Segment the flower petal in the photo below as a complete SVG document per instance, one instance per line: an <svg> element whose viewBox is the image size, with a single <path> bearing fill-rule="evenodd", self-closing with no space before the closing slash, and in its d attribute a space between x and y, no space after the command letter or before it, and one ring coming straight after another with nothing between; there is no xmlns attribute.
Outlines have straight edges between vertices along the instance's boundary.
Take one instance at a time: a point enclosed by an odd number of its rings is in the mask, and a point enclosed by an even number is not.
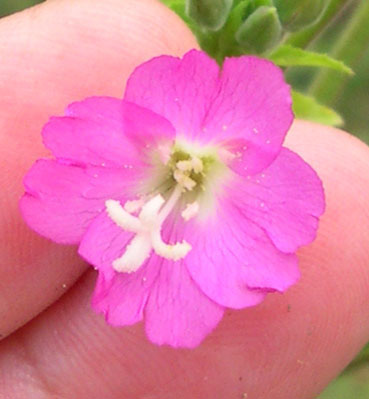
<svg viewBox="0 0 369 399"><path fill-rule="evenodd" d="M146 332L150 340L159 345L166 344L176 347L186 347L193 348L200 344L207 334L211 332L219 322L223 315L224 309L206 296L191 278L184 264L183 260L176 262L164 260L161 265L159 275L151 290L145 310L145 326Z"/></svg>
<svg viewBox="0 0 369 399"><path fill-rule="evenodd" d="M219 85L219 68L215 62L203 52L192 50L181 59L169 56L161 56L153 59L139 66L132 74L127 83L125 95L126 100L152 110L170 121L174 126L178 134L188 136L194 136L201 132L204 120Z"/></svg>
<svg viewBox="0 0 369 399"><path fill-rule="evenodd" d="M121 169L73 166L59 163L53 160L38 160L24 177L26 192L20 202L20 207L24 218L28 225L40 234L57 242L68 244L78 243L91 222L105 207L105 199L124 199L133 192L137 177L137 171L130 169Z"/></svg>
<svg viewBox="0 0 369 399"><path fill-rule="evenodd" d="M152 285L155 281L158 274L161 258L153 256L137 271L133 273L118 273L112 267L113 261L121 257L124 252L126 247L134 236L134 234L123 230L114 223L109 217L106 212L102 212L92 223L81 241L78 252L85 260L95 266L99 273L92 303L93 307L96 311L104 314L108 323L116 326L120 326L133 324L141 320L143 316L143 312Z"/></svg>
<svg viewBox="0 0 369 399"><path fill-rule="evenodd" d="M293 253L302 245L306 245L314 240L317 232L319 217L324 211L324 193L321 181L313 169L296 154L284 147L276 159L264 172L248 178L236 179L227 189L230 199L240 210L244 217L252 221L265 230L278 249L287 253Z"/></svg>
<svg viewBox="0 0 369 399"><path fill-rule="evenodd" d="M169 121L150 110L129 102L125 101L124 100L123 105L124 131L126 135L136 147L138 151L150 151L150 149L156 149L164 145L168 145L172 144L175 138L175 130Z"/></svg>
<svg viewBox="0 0 369 399"><path fill-rule="evenodd" d="M238 150L240 156L232 166L237 172L244 175L257 173L270 164L279 152L286 134L293 120L293 115L291 107L292 103L289 86L285 83L282 71L268 60L250 56L235 57L226 59L223 65L221 76L221 87L218 94L214 99L204 122L204 126L209 135L215 138L238 140L243 144Z"/></svg>
<svg viewBox="0 0 369 399"><path fill-rule="evenodd" d="M113 261L121 257L124 252L126 247L134 236L134 233L126 231L116 225L108 215L106 211L104 211L92 222L82 239L79 247L78 252L86 261L95 266L95 268L104 275L104 280L107 281L111 280L116 273L112 266Z"/></svg>
<svg viewBox="0 0 369 399"><path fill-rule="evenodd" d="M143 319L144 310L152 285L156 278L158 273L158 268L145 266L141 268L136 272L131 274L125 273L114 273L111 279L106 279L106 274L99 272L98 278L92 301L92 305L95 311L99 313L103 313L107 322L112 325L117 326L131 325L137 323Z"/></svg>
<svg viewBox="0 0 369 399"><path fill-rule="evenodd" d="M167 344L174 346L195 347L212 330L222 317L223 308L212 301L204 295L190 277L186 268L181 262L168 261L152 253L148 261L136 272L129 274L115 272L112 268L112 262L121 256L133 235L124 231L115 225L104 211L92 224L84 237L79 248L79 254L99 269L99 277L94 296L93 303L95 310L104 313L107 321L114 325L123 325L132 324L141 320L144 313L146 320L146 330L150 339L157 344ZM163 230L163 239L170 244L173 224L169 219Z"/></svg>
<svg viewBox="0 0 369 399"><path fill-rule="evenodd" d="M205 220L195 221L187 226L185 232L185 238L192 245L192 249L184 260L192 277L200 287L211 299L224 306L232 308L242 308L255 305L261 302L268 291L284 291L298 280L299 274L296 255L284 254L277 250L264 231L258 226L244 218L240 211L226 198L219 200L216 212Z"/></svg>
<svg viewBox="0 0 369 399"><path fill-rule="evenodd" d="M281 70L269 61L255 57L246 56L226 59L221 72L215 62L203 52L192 50L181 59L167 56L158 57L138 67L131 76L127 84L125 99L152 110L172 122L178 134L203 143L218 143L230 139L244 143L238 152L242 155L232 166L239 174L254 174L268 166L278 154L285 136L293 120L292 103L289 87L285 82Z"/></svg>
<svg viewBox="0 0 369 399"><path fill-rule="evenodd" d="M81 102L73 103L67 108L65 117L53 117L45 126L42 133L45 146L49 148L57 158L77 164L89 164L110 167L144 167L145 159L142 151L147 151L147 144L154 146L163 141L173 140L175 133L173 126L165 119L151 111L130 103L118 99L106 97L91 97Z"/></svg>
<svg viewBox="0 0 369 399"><path fill-rule="evenodd" d="M45 125L42 132L44 145L51 150L56 158L72 163L83 164L91 164L96 166L119 167L125 164L130 164L133 158L138 158L135 150L129 140L124 136L123 125L122 100L106 97L92 97L80 102L74 103L68 106L65 117L52 117L49 122Z"/></svg>

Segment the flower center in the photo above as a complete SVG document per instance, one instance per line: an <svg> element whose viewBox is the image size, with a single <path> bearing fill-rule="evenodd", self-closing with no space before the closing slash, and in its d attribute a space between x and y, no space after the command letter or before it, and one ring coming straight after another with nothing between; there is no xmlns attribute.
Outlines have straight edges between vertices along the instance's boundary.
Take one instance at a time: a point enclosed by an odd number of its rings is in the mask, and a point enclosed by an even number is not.
<svg viewBox="0 0 369 399"><path fill-rule="evenodd" d="M152 194L133 201L128 201L122 206L119 201L109 199L105 203L107 213L114 223L125 230L136 234L127 246L123 255L119 258L113 261L113 267L116 271L129 273L137 271L149 257L152 251L163 258L176 261L185 257L191 249L191 245L184 241L173 244L168 244L163 241L161 234L163 223L182 197L187 203L180 214L186 222L198 214L200 206L198 200L199 193L205 189L205 180L208 172L215 159L208 155L199 156L175 147L168 156L167 149L159 149L159 153L166 156L161 157L161 167L162 171L158 186L162 190L155 190ZM160 192L171 192L166 201Z"/></svg>
<svg viewBox="0 0 369 399"><path fill-rule="evenodd" d="M206 181L209 177L209 173L213 169L217 162L216 155L210 152L206 153L192 154L193 151L174 146L171 156L166 164L167 174L170 178L166 181L170 184L179 184L184 188L184 192L190 192L194 195L187 195L187 197L197 197L201 191L205 190Z"/></svg>

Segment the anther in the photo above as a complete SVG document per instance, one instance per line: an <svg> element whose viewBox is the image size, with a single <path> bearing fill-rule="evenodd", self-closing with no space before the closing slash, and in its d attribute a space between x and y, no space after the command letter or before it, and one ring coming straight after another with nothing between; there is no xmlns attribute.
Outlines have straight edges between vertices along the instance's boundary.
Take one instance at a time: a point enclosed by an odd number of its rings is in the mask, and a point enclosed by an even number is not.
<svg viewBox="0 0 369 399"><path fill-rule="evenodd" d="M192 160L192 167L194 172L197 173L201 173L203 170L203 163L201 159L197 157L193 157Z"/></svg>
<svg viewBox="0 0 369 399"><path fill-rule="evenodd" d="M194 202L190 204L187 204L186 208L182 211L181 215L186 222L198 214L199 209L199 205L197 201Z"/></svg>

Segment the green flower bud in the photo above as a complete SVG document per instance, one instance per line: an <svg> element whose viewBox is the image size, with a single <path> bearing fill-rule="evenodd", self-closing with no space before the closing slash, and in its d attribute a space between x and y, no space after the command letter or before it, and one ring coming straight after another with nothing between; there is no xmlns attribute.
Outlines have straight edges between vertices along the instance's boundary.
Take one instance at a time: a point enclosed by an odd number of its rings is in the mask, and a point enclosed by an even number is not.
<svg viewBox="0 0 369 399"><path fill-rule="evenodd" d="M200 26L215 31L221 29L225 23L227 19L233 3L233 0L186 0L186 11L187 15L191 18Z"/></svg>
<svg viewBox="0 0 369 399"><path fill-rule="evenodd" d="M329 0L274 0L275 7L277 8L280 20L284 28L289 31L296 31L308 26L318 21L324 10Z"/></svg>
<svg viewBox="0 0 369 399"><path fill-rule="evenodd" d="M274 6L273 0L249 0L249 8L250 6L253 10L254 11L258 8L262 6Z"/></svg>
<svg viewBox="0 0 369 399"><path fill-rule="evenodd" d="M236 40L246 51L258 54L262 53L276 46L280 41L282 33L282 29L275 6L273 7L263 6L256 9L242 24L236 32Z"/></svg>

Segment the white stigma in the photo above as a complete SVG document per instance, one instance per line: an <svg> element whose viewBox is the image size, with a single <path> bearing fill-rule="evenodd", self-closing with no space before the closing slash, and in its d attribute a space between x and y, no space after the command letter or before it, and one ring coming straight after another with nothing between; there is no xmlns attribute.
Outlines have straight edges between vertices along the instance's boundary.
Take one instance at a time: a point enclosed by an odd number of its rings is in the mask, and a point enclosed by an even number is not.
<svg viewBox="0 0 369 399"><path fill-rule="evenodd" d="M127 201L124 205L124 209L129 213L134 213L140 210L145 203L145 202L144 198L141 198L138 200Z"/></svg>
<svg viewBox="0 0 369 399"><path fill-rule="evenodd" d="M126 248L125 253L119 258L113 261L113 267L116 271L129 273L137 271L150 255L152 247L150 240L147 234L140 234L136 234L136 235L129 244Z"/></svg>
<svg viewBox="0 0 369 399"><path fill-rule="evenodd" d="M131 273L137 271L149 257L152 251L166 259L176 261L185 257L191 249L191 245L185 241L172 244L165 243L161 236L162 227L165 220L173 210L181 196L184 192L193 190L197 184L192 174L204 174L204 168L203 161L195 155L187 159L176 162L172 171L172 175L177 184L166 202L160 193L150 198L144 197L137 200L128 201L122 206L119 201L110 199L105 202L106 211L111 220L122 229L135 234L120 258L115 259L112 263L113 268L119 272ZM199 205L196 201L187 205L181 214L186 222L197 215L199 211ZM171 150L169 146L159 146L159 153L162 163L167 164L170 158ZM139 212L138 217L132 214Z"/></svg>
<svg viewBox="0 0 369 399"><path fill-rule="evenodd" d="M150 199L141 206L141 201L129 201L122 207L119 201L109 200L105 202L107 213L116 225L127 231L136 233L121 257L113 261L113 267L116 271L129 273L137 271L148 258L152 250L158 255L166 259L177 261L178 260L184 258L191 249L191 245L184 241L173 244L168 244L163 241L161 235L161 229L164 221L173 209L181 195L183 187L177 184L170 197L166 202L160 194ZM127 211L127 209L137 211L139 205L141 209L138 217L134 216Z"/></svg>
<svg viewBox="0 0 369 399"><path fill-rule="evenodd" d="M109 217L120 227L125 230L138 233L141 229L142 225L139 219L126 211L121 205L119 201L113 200L106 200L105 204Z"/></svg>

